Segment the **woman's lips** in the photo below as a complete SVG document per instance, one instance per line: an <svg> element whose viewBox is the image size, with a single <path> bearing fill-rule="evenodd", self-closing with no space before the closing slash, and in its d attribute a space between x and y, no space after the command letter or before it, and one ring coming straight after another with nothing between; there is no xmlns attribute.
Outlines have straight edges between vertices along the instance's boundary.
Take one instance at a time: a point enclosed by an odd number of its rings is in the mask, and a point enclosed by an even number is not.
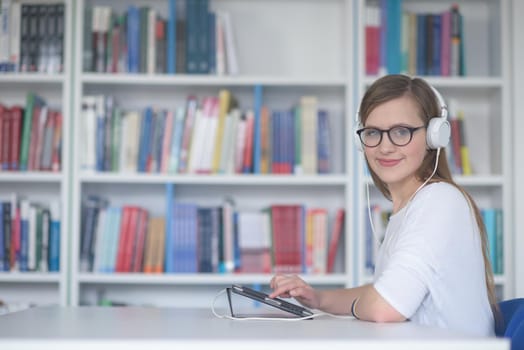
<svg viewBox="0 0 524 350"><path fill-rule="evenodd" d="M396 166L399 162L400 164L400 160L396 159L378 159L378 163L382 166L385 167L391 167Z"/></svg>

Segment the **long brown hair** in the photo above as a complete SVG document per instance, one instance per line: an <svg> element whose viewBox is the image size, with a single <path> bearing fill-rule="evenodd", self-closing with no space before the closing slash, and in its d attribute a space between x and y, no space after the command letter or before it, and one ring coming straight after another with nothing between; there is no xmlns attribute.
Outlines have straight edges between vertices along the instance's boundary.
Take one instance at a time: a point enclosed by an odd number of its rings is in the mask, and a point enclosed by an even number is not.
<svg viewBox="0 0 524 350"><path fill-rule="evenodd" d="M441 113L441 107L431 87L425 80L418 78L413 78L403 75L387 75L375 81L364 94L359 110L360 123L364 126L370 113L378 106L391 100L405 96L412 98L419 108L421 118L427 127L431 118L440 117ZM480 211L470 194L466 191L453 180L448 164L445 149L441 149L436 172L428 183L441 182L446 182L457 188L465 197L473 210L480 235L485 271L486 286L489 300L496 324L501 321L495 290L493 274L489 256L487 235ZM429 149L421 165L416 172L416 177L422 182L426 181L432 174L437 155L437 149ZM375 185L387 199L392 200L390 191L387 186L367 164Z"/></svg>

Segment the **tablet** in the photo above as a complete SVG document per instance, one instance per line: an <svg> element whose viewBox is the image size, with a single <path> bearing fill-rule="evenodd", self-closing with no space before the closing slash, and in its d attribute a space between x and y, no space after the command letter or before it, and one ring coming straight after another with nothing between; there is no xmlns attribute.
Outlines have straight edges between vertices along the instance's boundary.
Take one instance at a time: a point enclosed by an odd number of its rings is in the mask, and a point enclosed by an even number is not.
<svg viewBox="0 0 524 350"><path fill-rule="evenodd" d="M309 317L315 314L310 310L301 306L288 302L279 298L270 298L268 294L243 286L234 284L229 288L227 290L229 300L229 304L232 316L235 316L233 311L231 299L231 292L251 299L265 304L295 316L302 317Z"/></svg>

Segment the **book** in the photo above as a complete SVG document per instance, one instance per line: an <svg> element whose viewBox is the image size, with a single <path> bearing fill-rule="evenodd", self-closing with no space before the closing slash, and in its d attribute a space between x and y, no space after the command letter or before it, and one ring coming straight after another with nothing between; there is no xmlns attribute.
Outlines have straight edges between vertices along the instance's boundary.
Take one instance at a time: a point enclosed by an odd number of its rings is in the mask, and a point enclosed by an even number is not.
<svg viewBox="0 0 524 350"><path fill-rule="evenodd" d="M336 212L332 227L328 249L327 266L327 273L334 273L335 261L338 251L341 250L340 244L342 240L342 236L345 228L345 209L340 209Z"/></svg>

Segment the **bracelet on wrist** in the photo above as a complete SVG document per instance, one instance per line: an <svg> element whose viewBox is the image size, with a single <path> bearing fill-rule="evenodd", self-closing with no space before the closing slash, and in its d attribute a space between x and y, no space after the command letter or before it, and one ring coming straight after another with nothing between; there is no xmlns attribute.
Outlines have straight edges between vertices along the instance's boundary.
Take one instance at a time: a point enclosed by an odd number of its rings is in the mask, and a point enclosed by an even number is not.
<svg viewBox="0 0 524 350"><path fill-rule="evenodd" d="M351 314L355 319L360 320L360 317L357 315L356 310L356 306L359 299L359 297L358 297L354 299L351 306Z"/></svg>

